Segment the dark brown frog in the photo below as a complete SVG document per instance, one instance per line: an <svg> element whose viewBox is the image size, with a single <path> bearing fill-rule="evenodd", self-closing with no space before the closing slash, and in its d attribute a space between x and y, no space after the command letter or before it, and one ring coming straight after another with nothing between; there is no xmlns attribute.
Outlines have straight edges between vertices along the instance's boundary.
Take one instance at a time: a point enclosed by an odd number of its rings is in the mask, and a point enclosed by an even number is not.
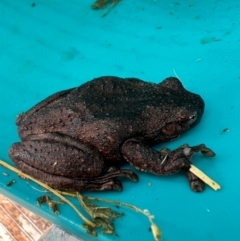
<svg viewBox="0 0 240 241"><path fill-rule="evenodd" d="M101 77L85 83L79 87L59 92L47 98L17 118L18 131L22 141L11 146L9 154L14 163L24 172L46 183L55 188L69 190L122 190L121 182L115 178L125 176L135 181L139 178L130 170L117 168L121 163L128 162L137 169L159 175L167 175L176 173L182 170L186 173L192 189L196 191L203 191L204 183L189 171L192 155L199 151L211 157L214 153L203 145L191 147L185 145L173 151L166 149L158 151L151 147L156 144L176 139L182 134L197 124L201 119L204 109L204 102L200 96L186 90L178 79L171 77L158 84L145 82L135 78Z"/></svg>

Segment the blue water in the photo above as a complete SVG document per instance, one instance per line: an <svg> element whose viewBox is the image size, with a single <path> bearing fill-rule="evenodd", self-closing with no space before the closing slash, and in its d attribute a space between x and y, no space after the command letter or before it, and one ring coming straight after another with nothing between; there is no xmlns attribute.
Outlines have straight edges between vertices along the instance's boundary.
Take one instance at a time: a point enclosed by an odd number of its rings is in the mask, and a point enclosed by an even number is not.
<svg viewBox="0 0 240 241"><path fill-rule="evenodd" d="M206 109L201 123L178 140L164 145L170 148L175 148L185 143L192 145L204 143L215 151L217 155L212 159L205 158L200 155L195 156L193 162L222 186L221 190L216 192L207 187L203 193L197 194L191 191L184 176L159 177L138 172L140 180L137 184L124 179L124 191L120 193L112 192L94 194L95 196L124 201L149 210L155 217L155 222L159 224L163 232L163 240L175 241L184 240L207 241L240 240L240 194L239 190L240 182L240 163L238 155L239 146L240 78L240 2L232 0L211 1L207 0L186 1L158 0L122 0L104 18L100 17L106 10L93 11L90 6L93 2L75 0L69 1L55 0L35 1L36 5L32 8L32 1L16 1L1 0L0 5L0 97L0 124L1 128L0 149L0 158L12 164L7 154L10 145L19 140L15 123L16 116L54 92L79 85L95 77L106 75L114 75L122 77L134 77L158 83L168 76L178 76L186 88L201 95L206 103ZM97 239L85 234L80 225L81 221L72 210L65 205L61 205L58 217L46 207L38 207L35 199L43 194L37 186L0 167L0 192L73 234L90 241ZM122 208L125 213L124 217L116 222L116 231L120 237L99 234L97 240L153 240L149 229L150 225L145 217ZM5 184L14 178L17 182L8 189ZM9 173L8 177L2 174Z"/></svg>

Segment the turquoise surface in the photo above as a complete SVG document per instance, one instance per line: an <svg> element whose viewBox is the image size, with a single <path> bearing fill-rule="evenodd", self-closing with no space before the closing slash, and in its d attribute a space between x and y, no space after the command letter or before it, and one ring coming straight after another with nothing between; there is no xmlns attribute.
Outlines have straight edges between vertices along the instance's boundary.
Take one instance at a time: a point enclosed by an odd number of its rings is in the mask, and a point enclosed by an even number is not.
<svg viewBox="0 0 240 241"><path fill-rule="evenodd" d="M0 97L0 124L1 128L0 149L0 158L12 164L7 153L11 144L19 140L15 120L18 114L27 110L39 101L57 91L79 85L95 77L106 75L114 75L122 77L136 77L157 83L169 76L179 76L186 88L201 95L206 103L205 113L200 124L177 140L163 145L171 148L175 148L185 143L192 145L203 143L212 148L217 154L212 160L199 155L194 156L193 162L223 187L218 193L207 187L203 193L192 193L185 178L182 174L168 177L160 177L138 172L140 179L137 184L124 179L124 191L120 193L115 192L95 193L90 195L129 202L154 214L155 220L163 231L163 240L175 241L184 240L207 241L240 240L240 190L239 132L240 92L240 2L224 0L219 1L199 0L192 1L152 0L122 0L104 18L100 17L106 10L95 11L90 8L92 1L70 0L72 1L55 0L35 1L36 5L32 6L33 1L16 1L0 0ZM148 221L144 216L122 208L118 209L125 212L124 217L116 222L116 231L119 237L100 234L97 238L87 235L81 226L82 222L72 210L64 204L60 206L60 215L56 216L45 206L40 208L36 203L36 198L44 193L39 187L21 178L0 166L0 192L73 234L86 240L153 240ZM12 179L17 180L10 188L5 186Z"/></svg>

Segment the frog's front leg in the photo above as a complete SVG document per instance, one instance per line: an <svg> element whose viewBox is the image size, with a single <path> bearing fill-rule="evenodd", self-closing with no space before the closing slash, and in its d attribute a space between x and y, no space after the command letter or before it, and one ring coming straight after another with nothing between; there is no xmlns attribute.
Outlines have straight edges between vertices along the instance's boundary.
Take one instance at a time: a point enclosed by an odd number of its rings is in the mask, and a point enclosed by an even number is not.
<svg viewBox="0 0 240 241"><path fill-rule="evenodd" d="M159 175L167 175L176 173L182 170L185 171L192 189L193 190L198 192L203 190L205 185L201 180L189 171L192 157L194 153L201 151L204 155L209 156L214 156L215 154L203 144L192 147L187 146L189 145L184 145L180 147L175 150L171 151L167 149L162 149L160 152L153 149L139 140L135 139L130 139L125 142L122 147L122 152L125 159L132 165L136 168L142 171L150 172Z"/></svg>

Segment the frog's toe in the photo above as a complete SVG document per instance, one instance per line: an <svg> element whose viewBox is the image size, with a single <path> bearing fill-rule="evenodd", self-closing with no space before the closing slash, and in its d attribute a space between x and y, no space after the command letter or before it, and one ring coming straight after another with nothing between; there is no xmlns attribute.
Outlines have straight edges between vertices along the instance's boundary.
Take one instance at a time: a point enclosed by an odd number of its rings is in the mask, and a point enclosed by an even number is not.
<svg viewBox="0 0 240 241"><path fill-rule="evenodd" d="M137 174L130 170L122 170L124 175L126 176L133 181L135 181L135 182L139 180L137 179L139 179Z"/></svg>
<svg viewBox="0 0 240 241"><path fill-rule="evenodd" d="M133 181L138 181L138 175L131 170L127 169L119 169L118 167L114 166L113 166L109 168L105 175L102 176L102 178L107 179L118 177L124 176L128 178Z"/></svg>
<svg viewBox="0 0 240 241"><path fill-rule="evenodd" d="M113 180L110 180L104 183L99 186L99 191L110 190L122 191L123 188L122 185L121 181L120 181L116 179L111 179Z"/></svg>
<svg viewBox="0 0 240 241"><path fill-rule="evenodd" d="M122 185L121 181L120 181L116 179L117 180L112 181L114 182L113 188L111 189L118 191L122 191L123 188Z"/></svg>
<svg viewBox="0 0 240 241"><path fill-rule="evenodd" d="M201 192L205 189L205 185L203 181L199 179L199 178L189 171L186 171L186 172L190 186L193 191L197 192Z"/></svg>
<svg viewBox="0 0 240 241"><path fill-rule="evenodd" d="M107 171L107 173L111 173L117 171L121 170L120 169L119 166L113 166L109 167L109 169Z"/></svg>
<svg viewBox="0 0 240 241"><path fill-rule="evenodd" d="M190 182L191 189L196 192L201 192L205 189L205 185L202 181L198 180L193 180L195 181Z"/></svg>

